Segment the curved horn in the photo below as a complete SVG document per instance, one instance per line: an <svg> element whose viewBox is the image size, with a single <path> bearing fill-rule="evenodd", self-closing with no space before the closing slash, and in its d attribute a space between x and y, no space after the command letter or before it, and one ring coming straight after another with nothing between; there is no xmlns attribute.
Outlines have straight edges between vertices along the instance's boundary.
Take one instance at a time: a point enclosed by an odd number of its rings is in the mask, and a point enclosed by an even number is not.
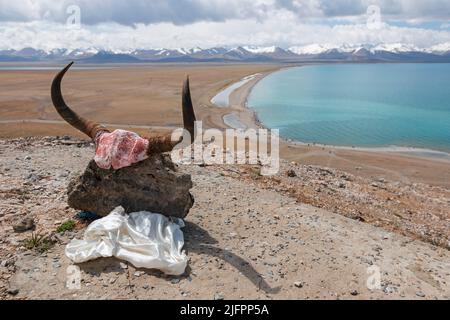
<svg viewBox="0 0 450 320"><path fill-rule="evenodd" d="M189 77L185 80L183 87L182 100L182 108L184 128L190 133L191 137L191 143L195 141L194 130L196 118L193 106L190 90ZM175 146L181 142L182 138L178 141L172 141L172 135L170 134L163 137L152 138L148 140L150 141L148 152L150 154L157 154L172 151Z"/></svg>
<svg viewBox="0 0 450 320"><path fill-rule="evenodd" d="M182 105L184 128L190 133L191 137L191 143L193 143L195 139L194 132L194 130L196 118L193 106L190 90L189 76L188 76L184 83L183 87L182 100Z"/></svg>
<svg viewBox="0 0 450 320"><path fill-rule="evenodd" d="M73 64L74 62L69 63L63 70L58 73L54 79L51 88L51 97L55 108L61 117L72 126L80 131L84 133L94 140L98 132L103 131L109 131L98 123L85 119L78 115L73 110L68 107L63 98L61 90L61 83L64 76Z"/></svg>

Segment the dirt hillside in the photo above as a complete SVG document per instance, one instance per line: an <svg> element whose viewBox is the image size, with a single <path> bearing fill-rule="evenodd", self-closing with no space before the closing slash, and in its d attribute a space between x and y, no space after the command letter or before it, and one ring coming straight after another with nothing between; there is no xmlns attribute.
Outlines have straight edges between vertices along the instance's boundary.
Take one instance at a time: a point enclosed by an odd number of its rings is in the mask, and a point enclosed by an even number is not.
<svg viewBox="0 0 450 320"><path fill-rule="evenodd" d="M284 162L279 176L268 179L259 176L256 167L210 167L188 166L179 169L191 173L195 184L192 191L196 202L187 219L184 231L186 243L185 248L190 259L188 271L181 277L167 277L156 271L140 270L114 259L103 259L80 265L82 280L81 290L66 289L67 267L72 264L64 255L65 245L73 238L81 238L88 223L76 218L77 212L66 206L66 188L71 178L82 172L93 155L93 146L69 139L33 138L0 141L0 294L2 299L44 299L51 298L74 299L312 299L450 299L450 253L448 249L450 190L418 184L407 185L384 180L370 181L334 170ZM382 287L370 291L367 285L368 278L379 268ZM52 243L42 242L35 248L30 244L33 233L48 236ZM60 233L56 230L67 221L76 221L75 230ZM350 203L360 204L354 211ZM31 228L35 229L22 232L16 230Z"/></svg>

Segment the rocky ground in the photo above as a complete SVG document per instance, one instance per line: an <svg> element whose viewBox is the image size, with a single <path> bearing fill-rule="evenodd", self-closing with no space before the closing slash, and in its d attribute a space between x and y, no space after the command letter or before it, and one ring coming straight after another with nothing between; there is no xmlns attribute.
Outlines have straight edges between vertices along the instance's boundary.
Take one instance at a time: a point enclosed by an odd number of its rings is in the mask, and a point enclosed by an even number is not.
<svg viewBox="0 0 450 320"><path fill-rule="evenodd" d="M102 259L80 265L82 282L81 289L71 290L65 287L71 262L64 255L65 245L73 238L80 238L89 222L76 217L78 213L67 206L66 191L70 179L82 172L93 155L93 146L66 138L0 140L0 295L2 299L239 299L394 299L401 298L424 299L450 299L450 253L449 249L450 189L382 180L372 181L331 169L306 166L283 162L279 176L268 178L260 176L258 167L210 167L188 166L179 169L191 174L194 181L193 195L197 201L186 220L185 236L187 253L190 259L188 271L181 277L167 277L156 271L137 270L132 266L114 259ZM380 270L381 287L369 289L367 283Z"/></svg>
<svg viewBox="0 0 450 320"><path fill-rule="evenodd" d="M282 162L279 174L273 177L264 177L259 174L259 167L248 167L238 170L223 168L227 175L245 181L250 181L265 189L275 190L292 197L302 203L311 205L358 221L365 222L384 229L427 242L450 250L450 189L446 188L417 183L407 183L395 181L389 181L381 177L373 180L357 176L329 168L323 168L312 166L301 166L294 162Z"/></svg>

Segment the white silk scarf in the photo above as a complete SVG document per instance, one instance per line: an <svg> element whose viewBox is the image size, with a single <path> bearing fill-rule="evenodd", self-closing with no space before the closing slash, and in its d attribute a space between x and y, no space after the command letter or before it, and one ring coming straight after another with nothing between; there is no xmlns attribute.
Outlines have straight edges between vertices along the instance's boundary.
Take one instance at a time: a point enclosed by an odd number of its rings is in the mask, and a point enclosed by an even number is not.
<svg viewBox="0 0 450 320"><path fill-rule="evenodd" d="M182 249L184 245L184 236L181 229L185 226L181 218L173 222L163 215L146 212L138 212L127 215L122 207L118 207L108 216L92 223L85 232L83 240L74 240L66 246L65 255L75 263L82 263L102 257L115 257L129 262L137 268L158 269L168 275L180 276L184 273L188 262L188 258Z"/></svg>

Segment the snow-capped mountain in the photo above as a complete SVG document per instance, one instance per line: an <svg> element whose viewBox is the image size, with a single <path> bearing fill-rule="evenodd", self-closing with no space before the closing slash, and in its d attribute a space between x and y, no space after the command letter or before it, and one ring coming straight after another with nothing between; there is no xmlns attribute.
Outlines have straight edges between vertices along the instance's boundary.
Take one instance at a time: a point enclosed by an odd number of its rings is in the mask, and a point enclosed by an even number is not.
<svg viewBox="0 0 450 320"><path fill-rule="evenodd" d="M377 62L450 62L450 41L428 48L419 48L413 45L399 43L381 44L371 44L355 45L345 44L338 46L326 44L311 44L303 46L298 46L287 49L275 46L243 46L231 48L219 47L205 49L197 47L191 48L165 49L167 48L130 50L101 50L96 48L78 49L55 49L48 51L31 48L24 48L20 50L0 50L0 62L66 61L73 60L86 63L143 62L275 62L293 63L321 61Z"/></svg>
<svg viewBox="0 0 450 320"><path fill-rule="evenodd" d="M437 45L436 45L428 49L427 52L431 53L440 54L449 54L450 52L450 42L446 42L448 43L444 43Z"/></svg>
<svg viewBox="0 0 450 320"><path fill-rule="evenodd" d="M289 50L294 53L298 55L312 55L319 54L332 49L334 47L330 46L323 45L317 44L310 44L310 45L294 47L291 47Z"/></svg>

